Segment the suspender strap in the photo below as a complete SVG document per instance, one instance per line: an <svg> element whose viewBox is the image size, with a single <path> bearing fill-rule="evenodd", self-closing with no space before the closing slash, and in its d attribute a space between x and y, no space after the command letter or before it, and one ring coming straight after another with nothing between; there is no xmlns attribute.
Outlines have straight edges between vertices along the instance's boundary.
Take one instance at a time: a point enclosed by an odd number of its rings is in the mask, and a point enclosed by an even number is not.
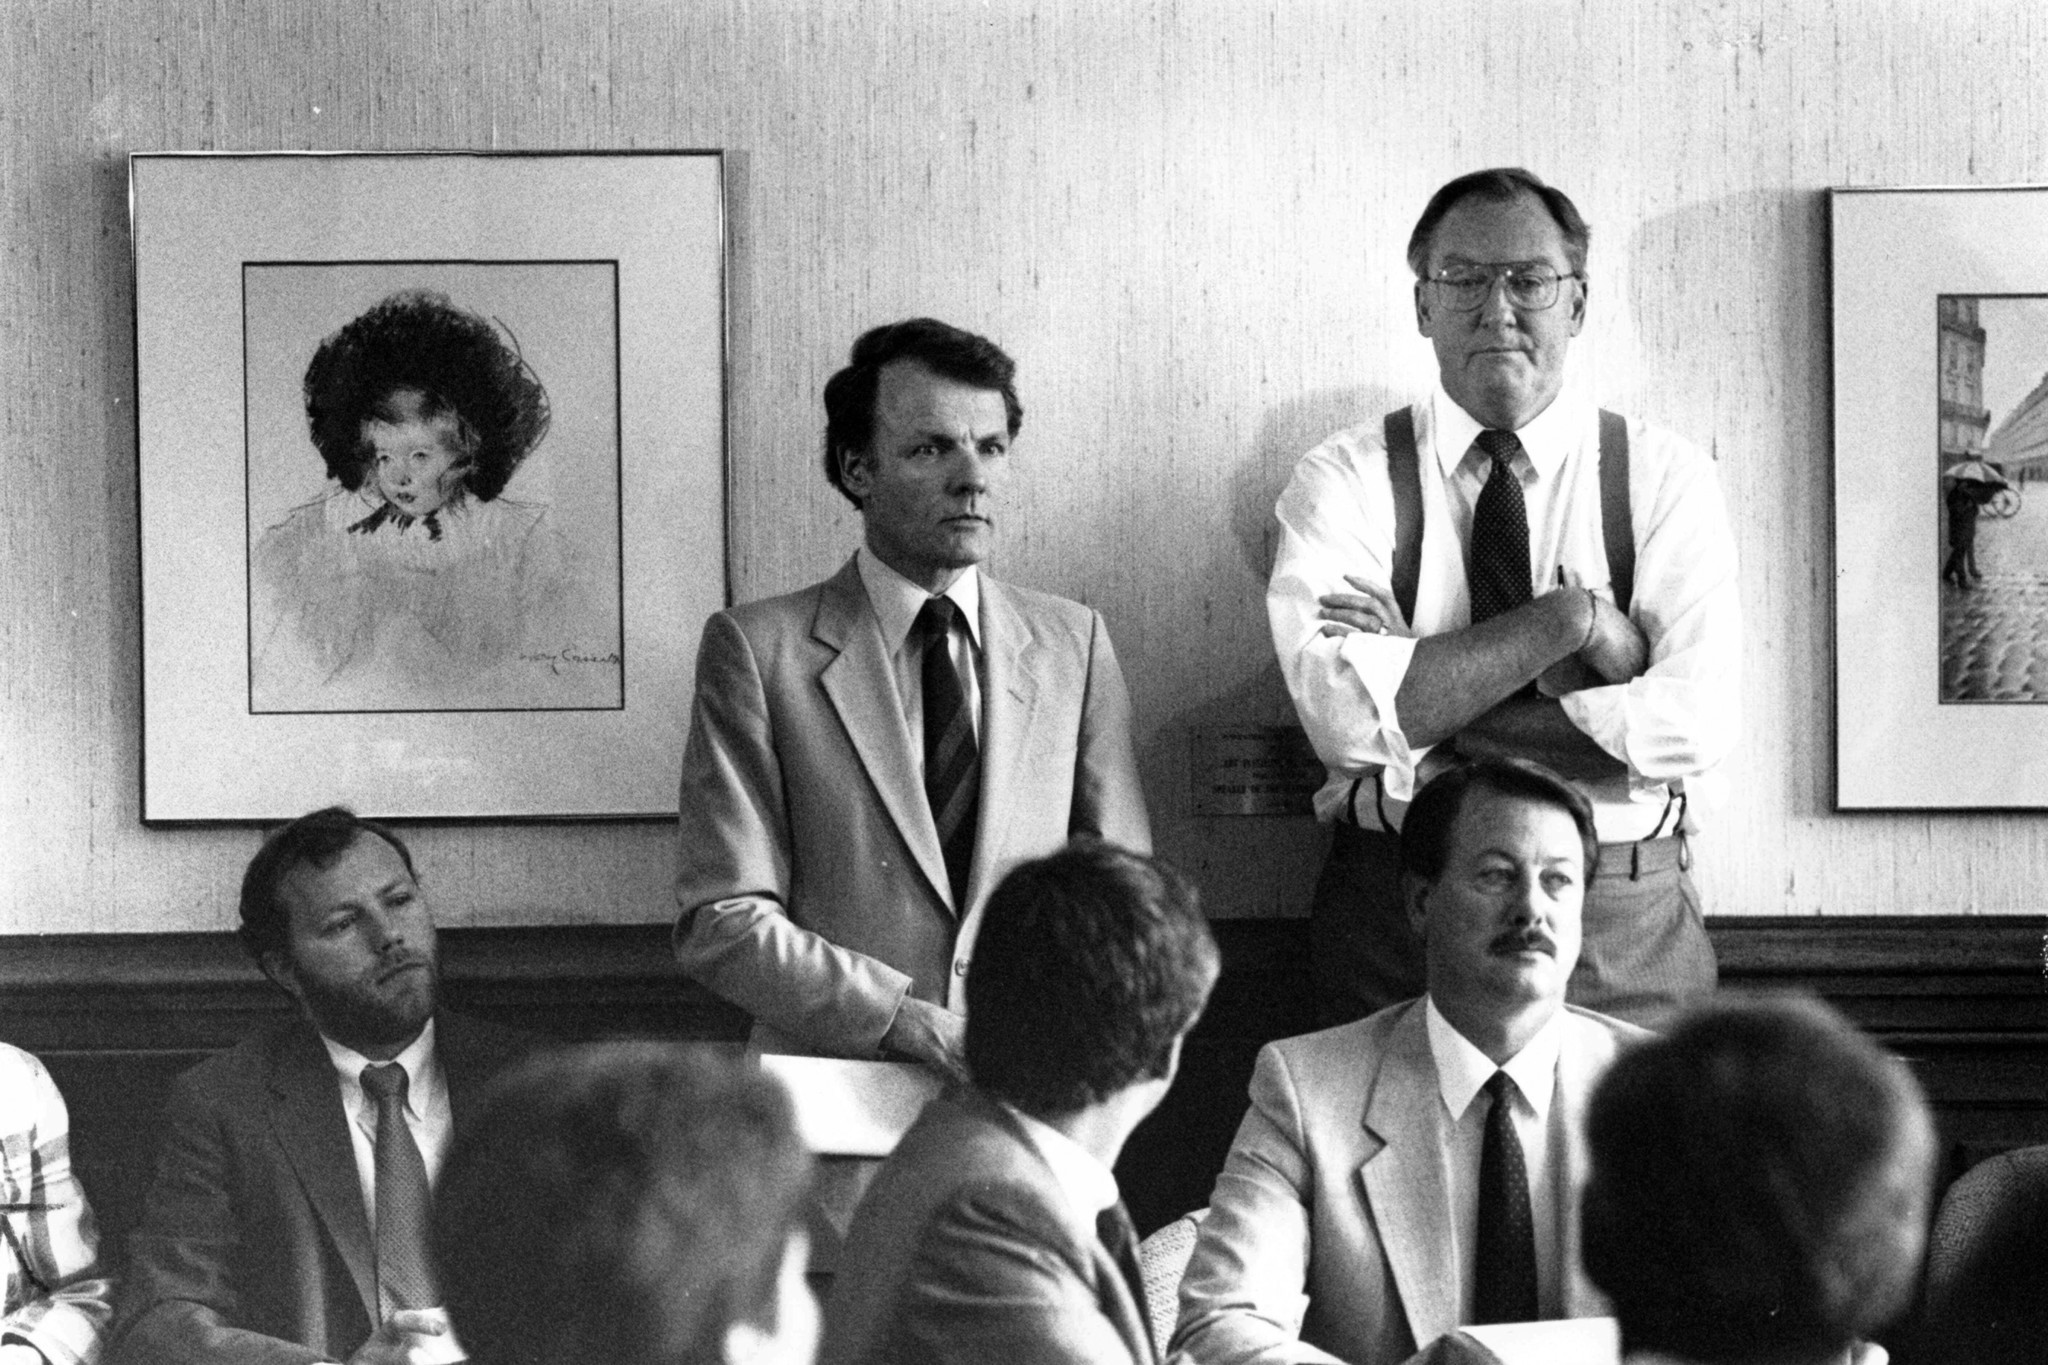
<svg viewBox="0 0 2048 1365"><path fill-rule="evenodd" d="M1385 414L1383 428L1394 507L1395 536L1390 586L1405 620L1412 623L1419 576L1423 518L1420 479L1420 460L1412 408L1406 407ZM1614 600L1625 615L1632 602L1635 557L1629 487L1629 442L1625 417L1604 409L1599 412L1599 471L1604 542Z"/></svg>
<svg viewBox="0 0 2048 1365"><path fill-rule="evenodd" d="M1419 573L1422 532L1422 504L1419 471L1419 456L1412 408L1406 407L1386 414L1383 424L1394 507L1395 533L1391 580L1392 592L1406 622L1412 625Z"/></svg>
<svg viewBox="0 0 2048 1365"><path fill-rule="evenodd" d="M1625 616L1631 607L1635 557L1629 493L1629 446L1626 421L1621 415L1602 409L1599 414L1599 458L1604 542L1614 600Z"/></svg>

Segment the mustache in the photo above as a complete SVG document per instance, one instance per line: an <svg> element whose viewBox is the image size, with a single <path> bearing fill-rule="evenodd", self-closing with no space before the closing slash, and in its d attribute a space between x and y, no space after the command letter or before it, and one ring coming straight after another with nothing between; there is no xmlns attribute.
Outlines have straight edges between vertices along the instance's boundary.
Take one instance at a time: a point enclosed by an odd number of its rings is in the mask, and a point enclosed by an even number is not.
<svg viewBox="0 0 2048 1365"><path fill-rule="evenodd" d="M1557 945L1552 935L1541 926L1532 925L1524 928L1506 930L1494 938L1489 945L1489 951L1496 953L1515 953L1533 950L1542 952L1554 958L1557 954Z"/></svg>

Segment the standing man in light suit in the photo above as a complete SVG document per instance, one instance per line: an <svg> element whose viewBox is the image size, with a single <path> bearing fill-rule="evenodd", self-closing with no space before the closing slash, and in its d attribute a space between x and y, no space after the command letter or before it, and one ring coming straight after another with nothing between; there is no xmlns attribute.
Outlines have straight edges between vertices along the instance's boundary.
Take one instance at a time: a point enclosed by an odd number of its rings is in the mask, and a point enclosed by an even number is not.
<svg viewBox="0 0 2048 1365"><path fill-rule="evenodd" d="M865 543L836 575L805 590L717 613L707 621L698 658L694 708L682 769L676 954L686 973L752 1014L761 1050L915 1062L948 1079L962 1074L964 987L981 906L1008 868L1089 834L1144 852L1151 841L1132 748L1128 695L1101 615L1086 606L997 581L979 572L994 539L996 501L1021 421L1012 360L990 341L931 319L913 319L868 331L827 385L826 475L862 512ZM826 1259L871 1166L849 1172L828 1161L819 1172L825 1224L811 1229Z"/></svg>
<svg viewBox="0 0 2048 1365"><path fill-rule="evenodd" d="M1395 837L1413 791L1458 758L1498 753L1536 760L1572 779L1593 802L1604 856L1585 903L1585 950L1570 989L1572 1002L1648 1025L1715 986L1716 968L1689 868L1688 835L1738 730L1740 628L1733 541L1709 456L1671 434L1603 411L1566 374L1566 352L1586 319L1588 228L1570 198L1523 169L1480 170L1444 185L1424 209L1409 243L1418 327L1434 346L1440 380L1427 400L1334 436L1302 459L1276 508L1282 534L1267 598L1271 629L1290 694L1328 775L1315 807L1335 832L1313 911L1319 1006L1326 1023L1357 1017L1422 990L1422 955L1402 920Z"/></svg>

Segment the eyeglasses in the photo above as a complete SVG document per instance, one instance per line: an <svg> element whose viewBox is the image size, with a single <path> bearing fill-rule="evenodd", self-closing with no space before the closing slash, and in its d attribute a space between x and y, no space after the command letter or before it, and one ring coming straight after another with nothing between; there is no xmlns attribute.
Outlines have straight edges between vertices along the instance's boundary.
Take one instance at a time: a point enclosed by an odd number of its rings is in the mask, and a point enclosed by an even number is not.
<svg viewBox="0 0 2048 1365"><path fill-rule="evenodd" d="M1463 312L1477 310L1490 298L1497 280L1505 281L1508 303L1518 310L1541 311L1552 307L1557 301L1563 279L1584 279L1580 271L1561 275L1547 266L1512 265L1508 266L1454 266L1443 269L1425 282L1436 290L1439 300L1451 310Z"/></svg>

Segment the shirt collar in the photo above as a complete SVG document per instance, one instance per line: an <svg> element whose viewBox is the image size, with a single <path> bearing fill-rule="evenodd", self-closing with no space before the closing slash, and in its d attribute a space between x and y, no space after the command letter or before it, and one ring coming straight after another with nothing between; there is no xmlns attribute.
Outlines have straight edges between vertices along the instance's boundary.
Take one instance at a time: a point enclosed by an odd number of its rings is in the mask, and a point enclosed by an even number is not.
<svg viewBox="0 0 2048 1365"><path fill-rule="evenodd" d="M1583 423L1588 402L1569 377L1557 396L1543 412L1515 432L1539 478L1548 478L1558 470L1585 428ZM1469 457L1484 461L1486 456L1472 452L1477 437L1485 428L1448 395L1439 378L1432 393L1432 414L1436 436L1434 445L1443 476L1448 480Z"/></svg>
<svg viewBox="0 0 2048 1365"><path fill-rule="evenodd" d="M1093 1155L1057 1129L1005 1102L1001 1102L1005 1110L1018 1120L1035 1148L1050 1168L1072 1207L1091 1226L1097 1214L1119 1203L1120 1193L1113 1172Z"/></svg>
<svg viewBox="0 0 2048 1365"><path fill-rule="evenodd" d="M404 1068L407 1075L407 1108L416 1119L424 1119L438 1075L438 1061L434 1044L435 1024L431 1016L418 1036L392 1060ZM341 1080L344 1099L351 1102L362 1094L361 1074L365 1067L375 1064L360 1053L328 1037L324 1033L319 1036Z"/></svg>
<svg viewBox="0 0 2048 1365"><path fill-rule="evenodd" d="M882 630L883 638L891 654L900 652L929 594L888 565L863 545L855 552L858 570ZM978 568L970 565L943 594L956 605L973 644L979 649L979 591Z"/></svg>
<svg viewBox="0 0 2048 1365"><path fill-rule="evenodd" d="M1506 1070L1541 1124L1547 1119L1562 1042L1564 1010L1559 1007L1518 1054L1499 1067L1443 1017L1432 998L1426 1000L1426 1031L1442 1098L1454 1122L1459 1119L1496 1070Z"/></svg>

